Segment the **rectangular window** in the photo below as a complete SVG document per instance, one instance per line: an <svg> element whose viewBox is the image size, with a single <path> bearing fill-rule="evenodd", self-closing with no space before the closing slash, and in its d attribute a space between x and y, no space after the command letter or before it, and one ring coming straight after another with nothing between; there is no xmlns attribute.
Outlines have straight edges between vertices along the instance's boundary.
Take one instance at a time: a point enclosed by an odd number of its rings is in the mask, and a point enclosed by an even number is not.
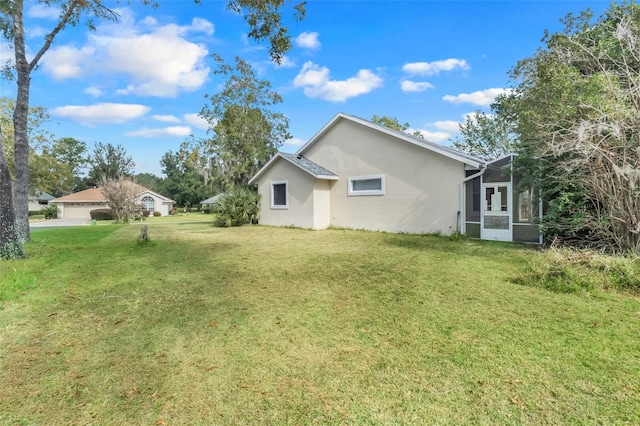
<svg viewBox="0 0 640 426"><path fill-rule="evenodd" d="M271 209L288 209L288 181L271 181Z"/></svg>
<svg viewBox="0 0 640 426"><path fill-rule="evenodd" d="M384 175L370 175L364 176L348 177L348 195L384 195L385 189Z"/></svg>

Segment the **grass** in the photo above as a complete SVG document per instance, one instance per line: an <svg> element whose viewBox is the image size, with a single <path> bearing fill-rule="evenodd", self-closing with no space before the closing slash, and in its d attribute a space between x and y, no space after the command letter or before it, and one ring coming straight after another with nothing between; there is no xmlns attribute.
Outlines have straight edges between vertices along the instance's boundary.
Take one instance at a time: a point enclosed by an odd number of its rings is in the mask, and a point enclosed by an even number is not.
<svg viewBox="0 0 640 426"><path fill-rule="evenodd" d="M0 262L0 384L0 423L9 424L445 424L638 424L640 420L640 302L632 296L602 291L561 294L514 284L523 269L537 253L527 248L505 244L344 230L313 231L266 227L214 228L205 223L149 223L150 244L136 244L137 226L78 227L34 232L27 260Z"/></svg>
<svg viewBox="0 0 640 426"><path fill-rule="evenodd" d="M214 219L215 215L211 214L207 214L200 212L193 212L188 214L184 213L178 213L175 215L168 215L157 217L151 215L145 218L143 222L147 224L158 223L191 222L195 222L202 221L212 223Z"/></svg>

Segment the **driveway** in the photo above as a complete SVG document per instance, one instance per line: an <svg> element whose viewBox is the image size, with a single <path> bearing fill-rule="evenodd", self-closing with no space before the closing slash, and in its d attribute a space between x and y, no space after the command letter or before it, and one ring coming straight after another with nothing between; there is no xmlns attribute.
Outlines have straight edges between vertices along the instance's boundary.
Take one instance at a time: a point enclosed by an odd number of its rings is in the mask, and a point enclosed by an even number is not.
<svg viewBox="0 0 640 426"><path fill-rule="evenodd" d="M88 225L91 221L87 219L49 219L51 220L46 220L35 222L30 223L30 230L45 229L61 227L72 227L79 226Z"/></svg>

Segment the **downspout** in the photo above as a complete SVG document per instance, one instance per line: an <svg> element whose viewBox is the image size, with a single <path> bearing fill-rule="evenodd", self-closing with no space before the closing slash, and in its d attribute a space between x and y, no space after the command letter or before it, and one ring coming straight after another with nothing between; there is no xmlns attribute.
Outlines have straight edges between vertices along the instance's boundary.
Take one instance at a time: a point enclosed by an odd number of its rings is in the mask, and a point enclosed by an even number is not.
<svg viewBox="0 0 640 426"><path fill-rule="evenodd" d="M466 192L464 187L465 183L483 175L487 169L485 164L480 165L480 172L476 173L465 178L460 184L460 211L462 212L462 216L460 219L460 214L458 214L458 217L460 224L461 235L466 233Z"/></svg>

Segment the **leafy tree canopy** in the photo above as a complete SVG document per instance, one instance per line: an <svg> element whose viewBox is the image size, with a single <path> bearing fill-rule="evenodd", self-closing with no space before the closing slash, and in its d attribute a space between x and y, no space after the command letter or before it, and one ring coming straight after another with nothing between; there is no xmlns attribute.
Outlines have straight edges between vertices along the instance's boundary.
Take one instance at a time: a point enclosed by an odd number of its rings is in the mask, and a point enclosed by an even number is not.
<svg viewBox="0 0 640 426"><path fill-rule="evenodd" d="M90 185L99 185L101 178L110 179L114 179L118 178L129 179L133 177L135 164L132 157L128 155L125 148L120 145L114 145L107 143L96 142L94 146L93 151L88 160L90 167L88 178Z"/></svg>
<svg viewBox="0 0 640 426"><path fill-rule="evenodd" d="M374 114L371 120L373 123L381 125L394 130L407 133L411 126L408 122L401 124L398 119L394 117L384 116L379 116ZM421 132L417 130L410 134L421 139L425 138L424 137Z"/></svg>
<svg viewBox="0 0 640 426"><path fill-rule="evenodd" d="M577 16L569 15L563 20L564 30L554 34L545 33L545 46L534 55L519 62L510 75L517 84L514 95L503 101L500 112L513 122L519 138L517 167L527 183L537 188L548 205L542 225L548 236L557 236L568 242L611 249L640 251L640 117L640 6L634 2L612 3L604 14L596 19L588 9Z"/></svg>
<svg viewBox="0 0 640 426"><path fill-rule="evenodd" d="M183 144L178 152L174 152L170 151L164 154L160 162L163 174L166 176L162 181L160 186L162 194L176 201L179 206L196 206L203 200L213 195L209 186L205 184L203 176L195 169L191 160L191 154L188 150L186 144Z"/></svg>
<svg viewBox="0 0 640 426"><path fill-rule="evenodd" d="M246 185L251 177L273 156L284 142L291 137L288 131L288 119L281 113L273 111L271 107L282 102L282 97L272 89L269 81L259 80L248 63L237 56L235 67L226 64L220 56L213 55L219 66L215 73L225 78L224 88L214 95L207 95L211 105L205 105L200 114L211 124L212 138L204 142L204 150L212 154L212 165L218 170L219 186L223 189L237 185Z"/></svg>
<svg viewBox="0 0 640 426"><path fill-rule="evenodd" d="M503 115L497 114L488 114L479 110L472 114L468 115L464 123L459 125L460 135L453 141L452 146L456 149L488 160L492 160L507 154L514 152L516 143L512 125Z"/></svg>

